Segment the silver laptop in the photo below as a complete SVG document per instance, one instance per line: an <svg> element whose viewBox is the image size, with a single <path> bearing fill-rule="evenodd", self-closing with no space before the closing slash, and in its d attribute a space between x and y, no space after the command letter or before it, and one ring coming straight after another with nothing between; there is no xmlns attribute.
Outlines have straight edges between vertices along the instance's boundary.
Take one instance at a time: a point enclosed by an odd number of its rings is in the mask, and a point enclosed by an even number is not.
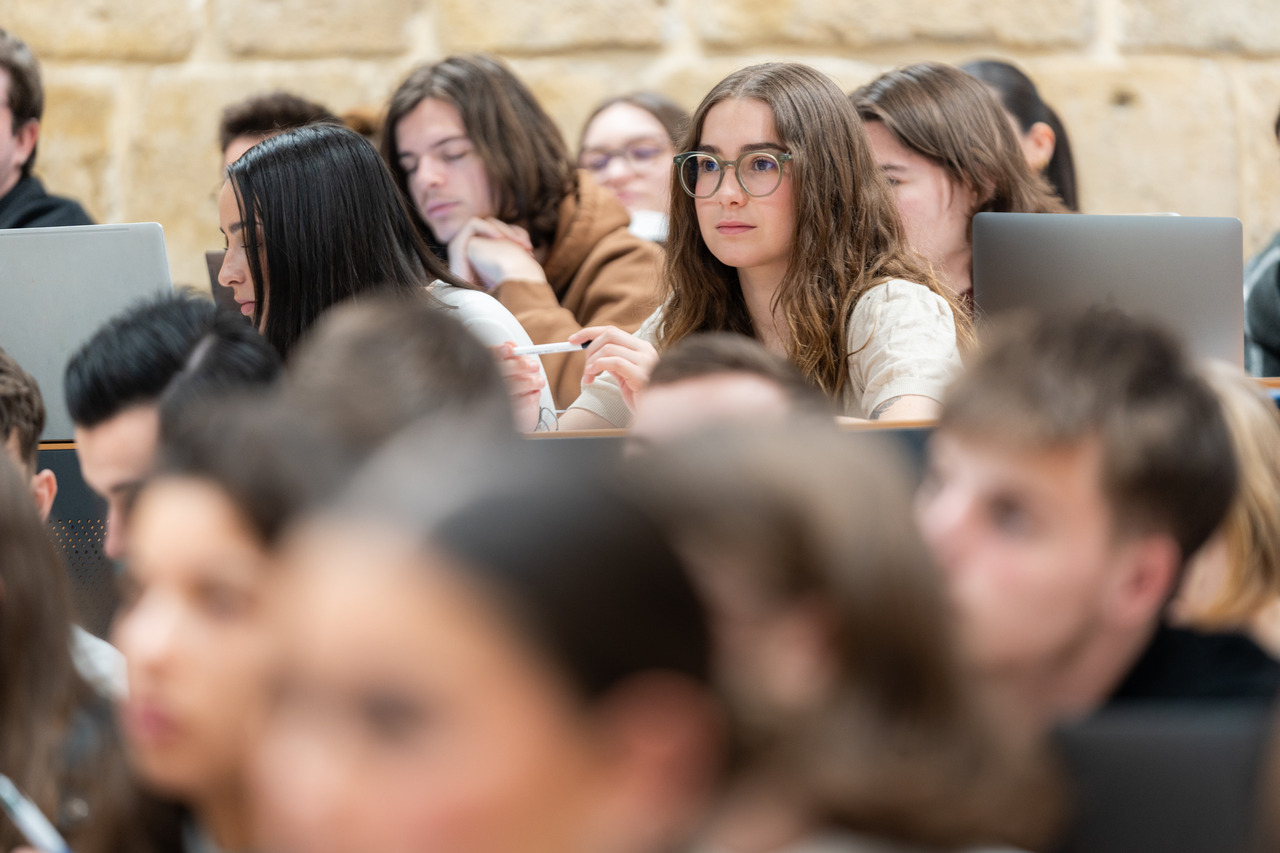
<svg viewBox="0 0 1280 853"><path fill-rule="evenodd" d="M973 296L980 315L990 317L1011 309L1058 310L1104 304L1159 323L1181 337L1193 356L1215 358L1243 367L1243 242L1241 222L1237 219L1162 216L979 213L973 220Z"/></svg>
<svg viewBox="0 0 1280 853"><path fill-rule="evenodd" d="M109 318L142 298L173 290L162 228L158 223L0 230L0 345L38 381L48 413L43 440L72 440L73 428L64 403L63 375L69 357Z"/></svg>

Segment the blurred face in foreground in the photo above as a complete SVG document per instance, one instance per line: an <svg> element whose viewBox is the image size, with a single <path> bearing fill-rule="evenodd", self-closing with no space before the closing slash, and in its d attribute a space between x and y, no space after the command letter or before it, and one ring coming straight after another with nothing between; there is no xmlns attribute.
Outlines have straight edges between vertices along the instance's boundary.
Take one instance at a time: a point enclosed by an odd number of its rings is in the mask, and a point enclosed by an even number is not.
<svg viewBox="0 0 1280 853"><path fill-rule="evenodd" d="M286 666L273 724L258 763L258 786L263 807L263 847L281 853L410 853L591 853L632 849L618 842L618 753L605 714L579 700L561 675L514 628L500 600L441 557L425 553L389 532L316 526L295 541L288 554L290 612L285 616Z"/></svg>
<svg viewBox="0 0 1280 853"><path fill-rule="evenodd" d="M1118 536L1109 503L1102 490L1102 453L1100 441L1092 439L1053 449L1020 449L941 432L932 439L927 475L918 499L918 515L923 534L947 580L960 625L964 651L972 664L986 675L1052 678L1094 655L1109 638L1151 630L1170 584L1167 537Z"/></svg>
<svg viewBox="0 0 1280 853"><path fill-rule="evenodd" d="M229 497L212 483L192 478L163 478L144 488L129 521L131 550L123 585L123 602L113 639L127 660L130 693L122 714L125 738L136 772L152 786L195 807L232 796L243 787L245 770L263 721L274 651L274 634L267 604L272 576L263 544Z"/></svg>

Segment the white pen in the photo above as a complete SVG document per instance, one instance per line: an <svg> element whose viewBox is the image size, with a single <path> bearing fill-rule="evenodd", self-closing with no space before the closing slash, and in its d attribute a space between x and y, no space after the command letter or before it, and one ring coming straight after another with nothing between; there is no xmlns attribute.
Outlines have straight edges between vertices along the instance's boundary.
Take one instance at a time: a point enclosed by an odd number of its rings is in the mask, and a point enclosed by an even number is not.
<svg viewBox="0 0 1280 853"><path fill-rule="evenodd" d="M71 853L69 846L36 805L21 793L7 776L0 774L0 805L31 845L43 853Z"/></svg>
<svg viewBox="0 0 1280 853"><path fill-rule="evenodd" d="M511 353L516 356L539 355L576 352L590 345L590 341L580 344L565 342L515 347Z"/></svg>

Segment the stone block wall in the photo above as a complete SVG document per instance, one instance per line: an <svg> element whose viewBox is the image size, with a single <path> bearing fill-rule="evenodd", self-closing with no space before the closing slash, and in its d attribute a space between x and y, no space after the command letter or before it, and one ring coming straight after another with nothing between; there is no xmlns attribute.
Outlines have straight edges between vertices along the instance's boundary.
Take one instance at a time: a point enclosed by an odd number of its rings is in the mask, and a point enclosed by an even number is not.
<svg viewBox="0 0 1280 853"><path fill-rule="evenodd" d="M43 60L48 99L37 170L52 190L81 198L99 222L159 220L165 228L175 281L205 285L204 250L221 246L214 201L221 177L215 129L222 106L254 93L282 87L319 100L337 111L381 107L401 78L415 65L453 52L486 51L503 55L536 92L573 143L585 116L600 98L641 87L664 91L691 108L714 83L736 67L767 59L794 59L815 64L850 90L887 67L925 59L952 61L991 56L1013 60L1029 70L1072 134L1085 212L1176 211L1185 214L1239 216L1245 224L1246 251L1253 252L1280 227L1280 152L1271 129L1280 106L1280 3L1272 0L812 0L213 0L0 0L0 25L26 38Z"/></svg>

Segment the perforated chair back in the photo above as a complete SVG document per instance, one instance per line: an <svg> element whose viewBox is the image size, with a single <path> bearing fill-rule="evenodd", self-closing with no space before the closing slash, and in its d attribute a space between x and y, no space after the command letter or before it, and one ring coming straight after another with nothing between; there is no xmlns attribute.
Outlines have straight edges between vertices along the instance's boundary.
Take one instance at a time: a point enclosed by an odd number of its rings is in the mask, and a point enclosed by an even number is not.
<svg viewBox="0 0 1280 853"><path fill-rule="evenodd" d="M42 446L39 455L39 467L52 470L58 480L58 491L49 521L53 538L62 551L70 577L73 608L78 624L95 635L105 638L118 602L114 565L103 553L105 530L106 504L84 483L75 451L70 445Z"/></svg>

